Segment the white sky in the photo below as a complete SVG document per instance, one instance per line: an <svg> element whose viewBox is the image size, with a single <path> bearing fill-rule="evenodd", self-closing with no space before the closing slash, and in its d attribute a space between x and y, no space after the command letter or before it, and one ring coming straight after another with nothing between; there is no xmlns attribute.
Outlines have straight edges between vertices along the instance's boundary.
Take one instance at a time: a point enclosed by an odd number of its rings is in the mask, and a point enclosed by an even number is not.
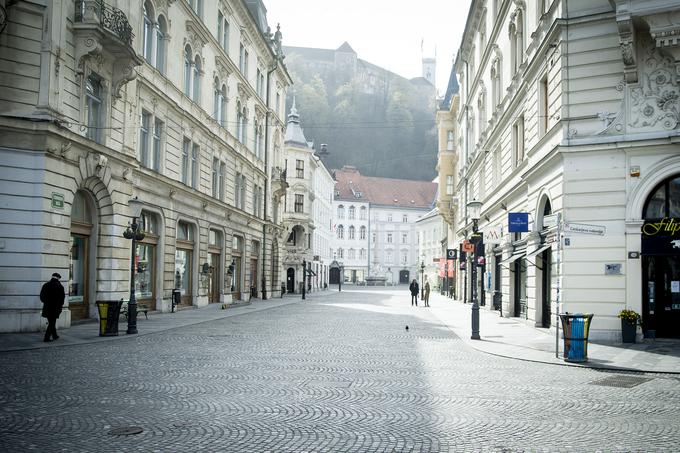
<svg viewBox="0 0 680 453"><path fill-rule="evenodd" d="M454 54L458 50L468 13L470 0L420 0L415 2L402 0L264 0L269 24L274 33L277 23L281 24L284 46L294 46L336 49L346 40L361 59L385 68L407 78L422 76L421 57L434 57L436 47L437 66L436 83L440 96L444 93L448 82ZM421 40L425 40L422 55Z"/></svg>

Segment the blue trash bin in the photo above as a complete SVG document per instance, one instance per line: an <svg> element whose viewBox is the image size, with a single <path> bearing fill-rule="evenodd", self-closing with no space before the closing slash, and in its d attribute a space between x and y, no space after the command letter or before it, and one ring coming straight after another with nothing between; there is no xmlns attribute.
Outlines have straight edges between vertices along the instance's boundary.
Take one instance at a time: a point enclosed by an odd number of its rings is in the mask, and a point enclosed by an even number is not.
<svg viewBox="0 0 680 453"><path fill-rule="evenodd" d="M572 362L586 362L588 359L587 351L589 330L593 314L573 314L565 313L560 315L562 325L564 342L564 353L563 357L565 361Z"/></svg>

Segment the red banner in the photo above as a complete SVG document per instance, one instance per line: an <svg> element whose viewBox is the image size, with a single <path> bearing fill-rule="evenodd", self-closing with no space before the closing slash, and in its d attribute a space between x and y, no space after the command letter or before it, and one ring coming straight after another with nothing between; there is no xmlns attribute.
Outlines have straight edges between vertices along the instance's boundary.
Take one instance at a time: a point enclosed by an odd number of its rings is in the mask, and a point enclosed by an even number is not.
<svg viewBox="0 0 680 453"><path fill-rule="evenodd" d="M451 278L455 278L455 269L452 262L452 264L449 266L448 273L448 277Z"/></svg>
<svg viewBox="0 0 680 453"><path fill-rule="evenodd" d="M439 276L443 278L444 276L445 278L445 259L441 258L439 260Z"/></svg>

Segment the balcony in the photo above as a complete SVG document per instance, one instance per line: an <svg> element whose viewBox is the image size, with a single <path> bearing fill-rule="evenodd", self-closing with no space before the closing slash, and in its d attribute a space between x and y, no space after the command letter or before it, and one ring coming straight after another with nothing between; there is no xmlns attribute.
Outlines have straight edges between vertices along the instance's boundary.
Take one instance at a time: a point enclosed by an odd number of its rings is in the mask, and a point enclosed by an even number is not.
<svg viewBox="0 0 680 453"><path fill-rule="evenodd" d="M287 182L287 170L279 167L273 167L272 172L271 187L274 197L279 198L285 195L285 193L289 185Z"/></svg>
<svg viewBox="0 0 680 453"><path fill-rule="evenodd" d="M87 72L86 63L91 61L103 78L110 74L112 85L112 94L116 97L120 97L120 88L137 75L134 67L142 64L142 60L136 53L133 46L134 35L132 31L132 27L123 11L100 0L75 0L75 7L73 31L75 44L75 60L80 74Z"/></svg>

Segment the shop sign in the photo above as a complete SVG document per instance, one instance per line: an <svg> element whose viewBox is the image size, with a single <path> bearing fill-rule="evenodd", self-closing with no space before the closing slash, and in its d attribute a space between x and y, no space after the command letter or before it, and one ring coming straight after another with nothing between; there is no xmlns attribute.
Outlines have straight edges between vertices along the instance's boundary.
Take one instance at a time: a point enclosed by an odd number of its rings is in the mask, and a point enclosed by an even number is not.
<svg viewBox="0 0 680 453"><path fill-rule="evenodd" d="M543 228L546 229L555 227L557 225L558 217L558 213L554 213L556 214L551 214L543 216Z"/></svg>
<svg viewBox="0 0 680 453"><path fill-rule="evenodd" d="M496 245L502 243L503 237L503 230L502 225L494 225L484 230L484 239L486 243L492 244Z"/></svg>
<svg viewBox="0 0 680 453"><path fill-rule="evenodd" d="M528 223L528 213L518 212L513 213L508 213L508 218L509 232L529 232Z"/></svg>
<svg viewBox="0 0 680 453"><path fill-rule="evenodd" d="M665 218L660 220L646 221L641 228L642 237L641 246L641 251L642 255L676 255L680 254L680 219L676 218Z"/></svg>
<svg viewBox="0 0 680 453"><path fill-rule="evenodd" d="M455 249L447 249L447 260L453 260L457 259L457 250Z"/></svg>
<svg viewBox="0 0 680 453"><path fill-rule="evenodd" d="M463 243L463 245L462 250L467 253L471 253L474 252L474 244L467 240L466 239Z"/></svg>

